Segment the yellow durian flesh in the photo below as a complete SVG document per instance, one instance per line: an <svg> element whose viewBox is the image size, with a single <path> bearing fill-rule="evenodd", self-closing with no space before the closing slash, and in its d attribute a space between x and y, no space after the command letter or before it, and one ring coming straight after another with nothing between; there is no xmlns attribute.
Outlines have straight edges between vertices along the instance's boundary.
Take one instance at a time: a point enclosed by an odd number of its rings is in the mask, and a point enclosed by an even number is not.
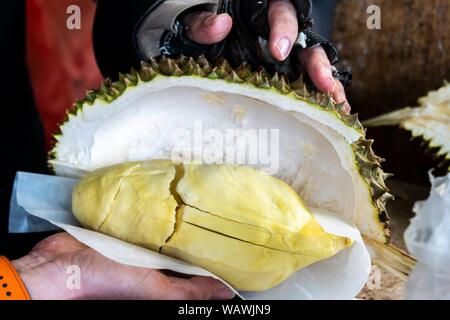
<svg viewBox="0 0 450 320"><path fill-rule="evenodd" d="M248 291L258 291L272 288L286 279L296 271L313 263L332 256L351 244L351 240L324 232L297 194L285 183L260 171L246 167L223 165L175 165L169 161L154 160L148 162L124 164L97 171L83 179L73 192L73 211L80 223L89 228L128 242L133 243L200 266L219 276L239 290Z"/></svg>
<svg viewBox="0 0 450 320"><path fill-rule="evenodd" d="M98 170L81 180L74 190L72 200L73 213L81 224L93 230L107 234L119 239L157 251L173 233L175 224L177 203L170 191L170 186L175 176L175 166L169 161L158 160L148 162L124 164L105 169Z"/></svg>
<svg viewBox="0 0 450 320"><path fill-rule="evenodd" d="M328 234L322 238L325 233L319 227L316 233L299 232L311 222L311 226L315 221L308 209L296 192L284 182L258 170L249 167L224 165L185 165L185 170L183 178L177 185L177 191L184 203L209 214L197 218L197 223L221 233L249 242L266 247L289 252L301 252L312 249L321 240L333 240Z"/></svg>
<svg viewBox="0 0 450 320"><path fill-rule="evenodd" d="M162 253L200 266L215 274L225 280L238 290L249 291L260 291L272 288L285 280L298 270L316 262L332 256L351 243L345 238L334 236L325 233L313 218L304 228L308 237L316 238L316 242L309 248L305 248L300 252L292 252L273 249L242 240L206 227L209 215L197 209L187 206L182 206L179 210L176 229L172 237L162 248ZM237 222L234 231L240 231ZM302 232L296 233L302 238ZM245 227L241 231L249 231ZM201 219L192 218L196 216ZM199 224L193 223L197 220Z"/></svg>

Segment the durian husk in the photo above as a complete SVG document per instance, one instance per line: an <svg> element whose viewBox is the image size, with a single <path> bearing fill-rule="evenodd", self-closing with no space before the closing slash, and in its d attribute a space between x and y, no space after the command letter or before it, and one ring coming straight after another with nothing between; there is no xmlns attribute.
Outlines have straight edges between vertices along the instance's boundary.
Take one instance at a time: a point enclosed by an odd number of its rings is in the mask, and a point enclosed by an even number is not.
<svg viewBox="0 0 450 320"><path fill-rule="evenodd" d="M190 76L207 78L213 80L218 79L233 83L252 85L257 88L277 91L285 95L317 105L337 116L343 123L361 133L362 137L352 145L357 161L358 168L361 175L365 180L370 189L373 205L378 211L378 222L383 226L384 234L383 240L375 239L375 241L386 245L390 242L389 217L386 208L386 202L393 198L384 182L390 175L383 172L380 164L385 160L375 155L372 148L373 140L364 139L365 130L358 118L358 114L347 114L344 108L344 103L336 103L330 94L320 92L308 86L302 78L290 83L285 76L278 74L270 75L262 68L253 72L246 63L234 70L227 61L223 60L213 66L204 56L196 58L182 56L176 59L169 58L162 56L161 58L151 59L147 62L142 62L139 70L132 68L128 74L119 74L119 80L114 82L107 80L101 85L100 89L88 91L85 98L76 102L68 112L65 120L60 127L72 117L76 116L86 106L92 105L97 101L110 103L119 97L127 90L138 85L141 81L149 82L159 75L170 77L177 77ZM55 145L49 154L50 160L56 158L56 153L60 131L54 135ZM374 251L392 250L392 246L375 246ZM409 266L415 263L413 257L408 257L404 264ZM394 272L401 277L406 267ZM397 251L401 261L405 259L404 253ZM385 261L384 265L389 265L391 261ZM383 254L378 255L382 257L387 257ZM399 269L394 266L393 270Z"/></svg>
<svg viewBox="0 0 450 320"><path fill-rule="evenodd" d="M423 139L427 144L429 149L434 150L436 157L442 159L441 163L445 165L449 163L450 159L450 83L445 82L444 86L438 90L430 92L427 96L419 99L419 106L413 108L409 107L402 109L365 121L364 124L369 127L386 126L398 126L410 132L412 137ZM450 171L450 165L447 170Z"/></svg>

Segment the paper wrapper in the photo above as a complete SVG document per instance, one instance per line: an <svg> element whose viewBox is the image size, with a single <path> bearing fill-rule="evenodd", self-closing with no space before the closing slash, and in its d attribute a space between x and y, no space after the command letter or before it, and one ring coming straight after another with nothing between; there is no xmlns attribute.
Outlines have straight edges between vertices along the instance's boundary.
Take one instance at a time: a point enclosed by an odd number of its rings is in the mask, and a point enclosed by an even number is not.
<svg viewBox="0 0 450 320"><path fill-rule="evenodd" d="M106 257L120 263L133 266L169 270L190 275L210 276L225 282L218 277L199 267L125 242L81 227L72 213L71 206L72 191L78 180L69 178L32 174L19 172L16 177L10 211L10 232L17 233L51 230L53 225L65 230L81 242L97 251ZM357 228L350 225L331 215L315 214L316 219L327 232L353 239L355 244L332 257L314 264L297 272L288 279L276 287L262 292L238 292L233 289L243 299L352 299L358 294L365 284L369 276L371 265L370 257Z"/></svg>

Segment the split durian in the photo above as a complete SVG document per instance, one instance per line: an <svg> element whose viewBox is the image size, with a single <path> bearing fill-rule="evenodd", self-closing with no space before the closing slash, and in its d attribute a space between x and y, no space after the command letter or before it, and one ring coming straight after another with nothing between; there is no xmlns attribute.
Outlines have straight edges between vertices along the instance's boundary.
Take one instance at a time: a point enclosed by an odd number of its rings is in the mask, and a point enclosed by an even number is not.
<svg viewBox="0 0 450 320"><path fill-rule="evenodd" d="M271 288L288 278L296 271L313 263L332 256L351 244L353 240L325 233L298 195L285 183L261 171L244 166L187 164L178 166L167 160L154 160L146 162L127 163L96 171L81 180L74 190L72 203L74 215L86 227L200 266L221 277L238 290L249 291L259 291Z"/></svg>
<svg viewBox="0 0 450 320"><path fill-rule="evenodd" d="M82 177L94 170L127 162L163 159L186 163L223 164L248 166L266 171L287 184L299 195L307 207L328 211L357 226L371 250L373 260L403 276L415 265L409 257L389 245L389 219L384 205L391 198L384 181L388 176L381 169L381 160L371 149L372 141L365 140L365 131L356 115L345 114L342 104L336 104L329 95L310 90L301 79L291 83L278 74L269 76L264 70L254 71L244 65L235 70L225 61L213 66L204 58L163 58L143 63L141 69L119 77L117 82L106 81L98 91L91 91L84 100L77 102L60 128L49 162L57 176ZM171 232L161 229L160 239ZM230 132L234 133L231 139L221 139ZM257 206L249 195L249 206ZM260 140L269 142L261 147ZM158 177L166 182L169 177ZM173 207L174 203L160 204ZM245 152L235 153L245 147ZM225 195L230 190L222 190Z"/></svg>
<svg viewBox="0 0 450 320"><path fill-rule="evenodd" d="M419 99L419 106L414 108L409 107L380 116L364 122L365 126L391 126L398 125L402 128L411 132L413 137L419 137L428 142L430 148L437 148L437 156L446 160L444 161L450 161L450 84L446 83L443 87L436 91L431 92L426 96ZM450 171L450 167L447 169Z"/></svg>

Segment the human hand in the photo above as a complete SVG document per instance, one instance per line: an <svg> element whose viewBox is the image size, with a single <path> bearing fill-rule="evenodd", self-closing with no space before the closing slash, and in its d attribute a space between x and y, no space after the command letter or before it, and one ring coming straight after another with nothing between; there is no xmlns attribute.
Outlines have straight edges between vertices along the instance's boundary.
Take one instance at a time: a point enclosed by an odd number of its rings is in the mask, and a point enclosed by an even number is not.
<svg viewBox="0 0 450 320"><path fill-rule="evenodd" d="M293 46L297 39L299 31L295 6L290 1L276 0L271 0L269 7L269 17L270 31L269 48L273 57L279 61L283 61L288 57L292 50ZM312 48L298 50L298 54L299 62L303 65L316 88L325 93L330 93L336 102L340 103L344 102L344 110L350 113L350 106L347 101L344 87L340 81L334 79L332 73L332 66L323 48L319 46ZM184 22L188 27L187 36L192 40L201 44L213 44L222 41L228 34L231 30L233 22L231 17L227 13L218 15L212 12L192 12L184 17Z"/></svg>
<svg viewBox="0 0 450 320"><path fill-rule="evenodd" d="M212 278L196 276L189 279L183 279L165 275L157 270L133 267L120 264L106 258L97 252L81 243L67 233L59 233L44 240L34 247L28 255L12 262L27 288L32 300L63 299L143 299L147 300L154 299L174 300L215 299L231 299L234 295L228 288L219 281ZM69 275L67 271L69 266L78 266L80 270L80 289L69 289L66 283Z"/></svg>

